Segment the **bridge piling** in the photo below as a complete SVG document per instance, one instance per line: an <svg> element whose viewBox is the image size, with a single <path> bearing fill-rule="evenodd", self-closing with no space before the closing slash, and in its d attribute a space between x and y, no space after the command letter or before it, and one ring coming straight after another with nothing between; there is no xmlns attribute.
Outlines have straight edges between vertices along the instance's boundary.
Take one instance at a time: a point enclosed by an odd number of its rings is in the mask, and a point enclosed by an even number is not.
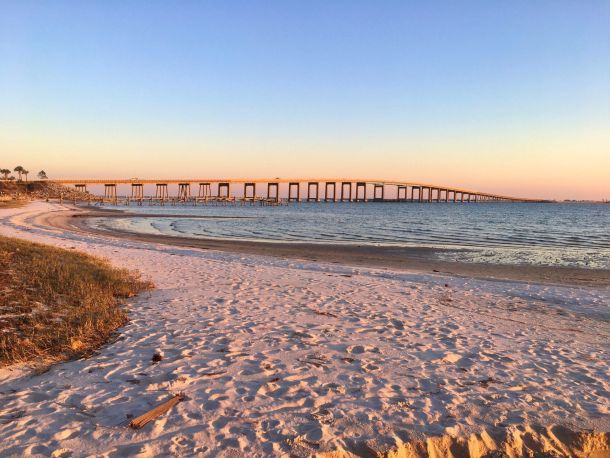
<svg viewBox="0 0 610 458"><path fill-rule="evenodd" d="M229 200L230 196L230 183L226 182L218 182L217 196L219 200Z"/></svg>
<svg viewBox="0 0 610 458"><path fill-rule="evenodd" d="M251 183L244 183L244 191L243 200L246 201L250 201L254 202L255 199L256 201L256 183L249 182ZM251 189L252 193L251 197L248 194L248 190Z"/></svg>
<svg viewBox="0 0 610 458"><path fill-rule="evenodd" d="M351 202L352 200L352 183L350 182L341 182L341 192L340 201L343 202L348 201L346 202ZM347 189L348 187L347 200L346 197L345 188L347 185Z"/></svg>
<svg viewBox="0 0 610 458"><path fill-rule="evenodd" d="M375 183L373 186L373 201L384 201L384 188L383 184L379 184ZM378 198L378 190L382 191L381 192L380 196Z"/></svg>
<svg viewBox="0 0 610 458"><path fill-rule="evenodd" d="M298 182L291 182L289 183L288 184L288 202L298 202L300 197L300 183ZM296 186L296 193L293 197L292 191L294 186L295 188Z"/></svg>
<svg viewBox="0 0 610 458"><path fill-rule="evenodd" d="M179 183L178 194L178 200L182 202L187 202L190 200L191 192L190 187L190 183Z"/></svg>
<svg viewBox="0 0 610 458"><path fill-rule="evenodd" d="M278 202L279 200L279 183L275 182L270 182L269 184L268 182L267 193L267 200L270 202ZM271 189L275 189L274 190L273 196L272 193Z"/></svg>
<svg viewBox="0 0 610 458"><path fill-rule="evenodd" d="M355 197L354 201L357 202L362 201L360 202L365 202L367 201L366 190L366 182L357 182L356 184L356 188ZM362 199L360 199L360 192L361 188L363 190L362 197Z"/></svg>
<svg viewBox="0 0 610 458"><path fill-rule="evenodd" d="M308 182L307 200L308 202L313 201L318 202L319 200L319 183L317 182ZM313 198L312 195L311 190L313 186L315 189L315 194Z"/></svg>
<svg viewBox="0 0 610 458"><path fill-rule="evenodd" d="M327 202L331 201L334 202L336 201L336 182L326 182L325 185L325 194L324 201ZM332 199L329 195L329 188L332 186L333 191L332 192Z"/></svg>

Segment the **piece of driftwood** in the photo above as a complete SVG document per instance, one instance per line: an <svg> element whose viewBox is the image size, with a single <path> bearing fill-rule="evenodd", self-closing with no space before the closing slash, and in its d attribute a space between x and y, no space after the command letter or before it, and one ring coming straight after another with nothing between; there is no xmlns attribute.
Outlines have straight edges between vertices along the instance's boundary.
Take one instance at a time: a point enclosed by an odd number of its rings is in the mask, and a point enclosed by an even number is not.
<svg viewBox="0 0 610 458"><path fill-rule="evenodd" d="M166 401L131 421L128 426L134 429L139 429L143 427L147 424L168 411L174 406L178 403L185 399L183 394L177 394L172 398Z"/></svg>

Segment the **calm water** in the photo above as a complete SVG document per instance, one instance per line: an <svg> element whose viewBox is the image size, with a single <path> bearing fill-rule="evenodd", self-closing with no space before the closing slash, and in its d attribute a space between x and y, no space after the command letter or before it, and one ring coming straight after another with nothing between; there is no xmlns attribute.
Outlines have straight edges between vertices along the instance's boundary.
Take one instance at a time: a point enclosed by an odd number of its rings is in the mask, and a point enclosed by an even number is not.
<svg viewBox="0 0 610 458"><path fill-rule="evenodd" d="M189 218L181 217L159 218L140 217L112 218L96 218L92 224L105 228L114 228L144 233L209 238L254 240L305 241L309 242L449 248L455 250L439 252L438 257L474 262L579 266L610 269L610 205L597 204L515 204L505 203L465 204L369 203L365 204L331 203L310 204L302 203L282 207L240 206L202 206L128 207L129 212L219 217L223 218Z"/></svg>

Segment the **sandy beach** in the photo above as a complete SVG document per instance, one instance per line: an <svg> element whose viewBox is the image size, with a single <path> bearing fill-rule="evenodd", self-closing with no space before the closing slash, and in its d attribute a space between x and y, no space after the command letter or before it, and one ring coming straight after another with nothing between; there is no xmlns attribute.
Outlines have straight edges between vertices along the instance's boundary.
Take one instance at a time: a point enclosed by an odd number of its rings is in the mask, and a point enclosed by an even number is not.
<svg viewBox="0 0 610 458"><path fill-rule="evenodd" d="M607 456L608 435L596 434L610 431L610 378L608 362L610 325L608 272L536 267L487 266L433 261L425 252L355 248L227 242L102 233L89 230L72 206L35 202L25 207L0 211L0 234L82 251L110 259L115 266L138 270L157 287L129 301L130 322L115 340L90 358L58 364L34 377L23 366L0 369L0 456L312 456L508 456L520 456L521 451L553 452L561 456ZM186 399L153 424L135 432L127 427L128 420L180 392ZM162 355L161 361L151 362L154 353Z"/></svg>

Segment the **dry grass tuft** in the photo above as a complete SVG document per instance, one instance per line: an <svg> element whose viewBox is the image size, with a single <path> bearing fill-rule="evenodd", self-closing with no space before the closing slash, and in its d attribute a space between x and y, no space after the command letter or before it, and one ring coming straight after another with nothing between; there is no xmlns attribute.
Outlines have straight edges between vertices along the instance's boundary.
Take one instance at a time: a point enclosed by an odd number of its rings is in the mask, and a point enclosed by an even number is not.
<svg viewBox="0 0 610 458"><path fill-rule="evenodd" d="M18 208L19 207L23 206L28 203L28 201L24 199L3 198L1 199L0 200L0 209Z"/></svg>
<svg viewBox="0 0 610 458"><path fill-rule="evenodd" d="M57 361L87 355L107 341L114 331L128 321L126 312L120 305L122 299L128 298L153 287L151 283L142 281L137 274L110 266L108 262L85 254L0 236L0 366L37 359Z"/></svg>

